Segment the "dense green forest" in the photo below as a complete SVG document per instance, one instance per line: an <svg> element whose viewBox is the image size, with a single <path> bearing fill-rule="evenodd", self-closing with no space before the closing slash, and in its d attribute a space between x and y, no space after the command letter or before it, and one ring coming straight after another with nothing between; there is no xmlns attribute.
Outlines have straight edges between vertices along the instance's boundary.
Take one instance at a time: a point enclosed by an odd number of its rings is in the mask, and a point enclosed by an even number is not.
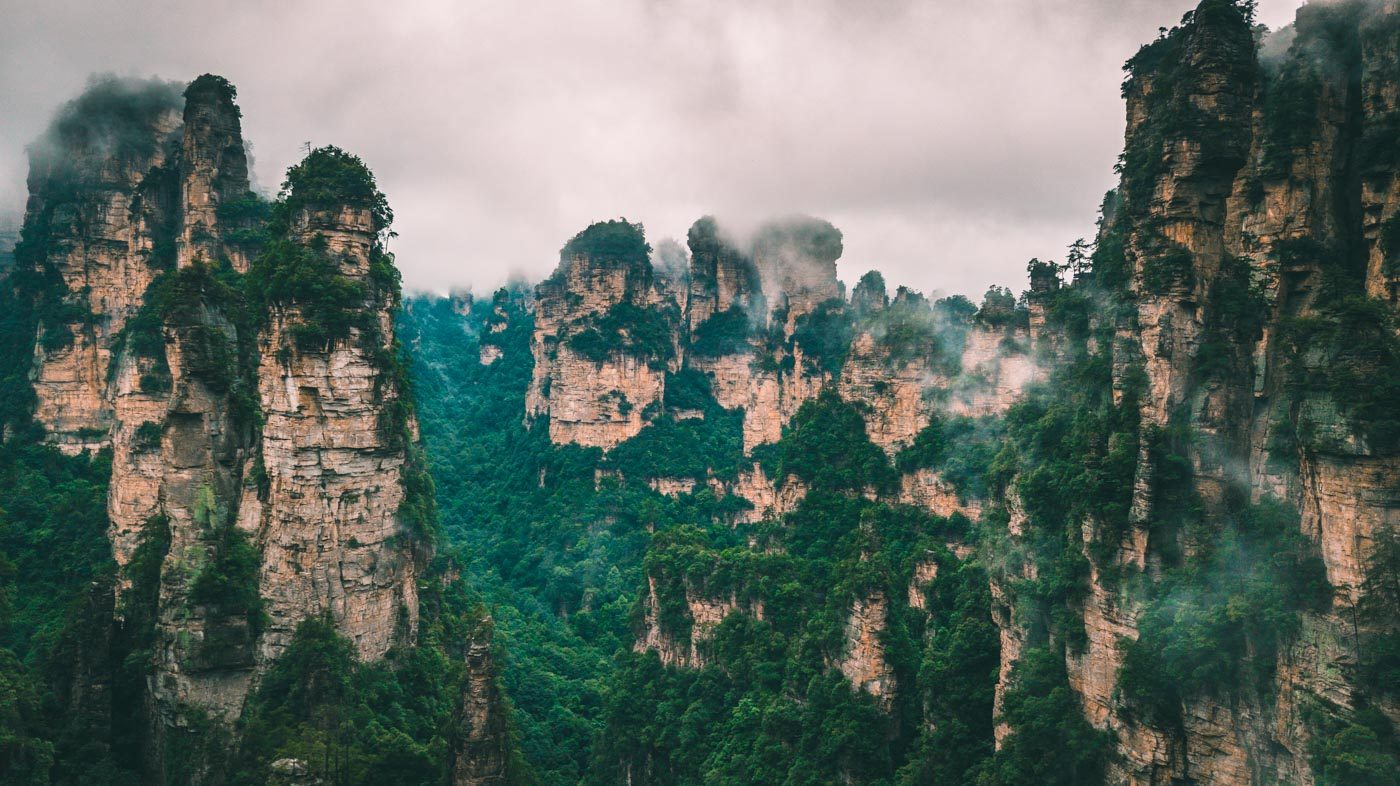
<svg viewBox="0 0 1400 786"><path fill-rule="evenodd" d="M527 427L523 402L531 371L532 318L518 287L477 302L419 297L406 302L400 333L413 358L417 397L447 537L474 554L471 574L490 605L504 652L503 681L513 701L524 754L546 783L618 783L632 775L657 783L828 783L845 776L867 783L1025 782L1026 773L1056 773L1066 761L1084 768L1102 760L1104 742L1079 719L1048 657L1008 697L1008 712L1022 712L1036 729L1029 744L992 756L992 692L999 660L986 574L978 562L954 558L949 544L977 544L979 526L964 517L938 518L913 507L870 501L859 493L867 487L889 488L900 471L937 466L981 493L1003 436L995 424L936 418L910 447L893 460L868 440L860 413L831 390L803 405L777 442L754 455L776 477L790 476L814 488L786 519L733 527L737 498L718 496L705 485L674 498L648 488L645 477L732 476L743 460L737 415L716 405L704 376L685 368L668 383L666 408L701 409L705 420L677 420L667 413L610 452L549 443L543 422ZM853 602L876 597L890 603L888 630L880 635L898 692L891 707L853 686L831 663L841 653L843 628ZM655 651L633 651L646 609L647 576L656 584L656 625L685 648L693 625L684 601L687 591L762 605L762 614L729 614L702 645L702 668L664 667ZM910 608L908 587L917 564L936 566L936 577L922 588L923 609ZM854 329L850 313L832 312L843 324L822 338L844 355ZM480 362L482 340L501 352L492 363ZM976 308L947 306L969 321ZM1055 717L1041 717L1046 702L1054 703Z"/></svg>

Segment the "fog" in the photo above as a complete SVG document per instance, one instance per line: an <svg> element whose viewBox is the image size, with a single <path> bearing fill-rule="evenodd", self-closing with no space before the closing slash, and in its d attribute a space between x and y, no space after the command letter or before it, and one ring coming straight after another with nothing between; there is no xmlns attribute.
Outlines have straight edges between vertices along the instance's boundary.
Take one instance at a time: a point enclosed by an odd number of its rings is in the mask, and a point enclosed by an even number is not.
<svg viewBox="0 0 1400 786"><path fill-rule="evenodd" d="M257 180L272 191L307 143L340 145L372 166L397 215L395 249L408 288L488 290L515 273L538 279L553 269L562 243L593 220L622 217L644 223L654 246L708 213L734 225L797 212L830 219L843 233L842 278L852 284L865 269L881 269L890 284L977 296L992 282L1021 288L1029 257L1062 259L1067 244L1089 234L1122 140L1121 63L1195 4L1189 0L990 0L979 3L804 0L671 0L443 2L91 2L0 0L0 220L24 205L25 146L40 135L61 105L81 92L91 73L187 80L207 71L222 74L237 84ZM1275 28L1290 21L1298 0L1261 0L1258 19Z"/></svg>

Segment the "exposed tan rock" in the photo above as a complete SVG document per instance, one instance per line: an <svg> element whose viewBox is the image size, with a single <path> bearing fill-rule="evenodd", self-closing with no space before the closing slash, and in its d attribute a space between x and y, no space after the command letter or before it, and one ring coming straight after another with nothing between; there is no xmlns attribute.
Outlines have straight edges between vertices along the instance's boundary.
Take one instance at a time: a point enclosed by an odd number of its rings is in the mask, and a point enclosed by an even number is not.
<svg viewBox="0 0 1400 786"><path fill-rule="evenodd" d="M270 621L259 643L259 660L270 663L286 647L299 621L329 610L339 631L354 642L361 658L378 659L395 642L413 640L417 621L417 555L398 513L405 496L402 475L406 459L402 436L387 432L381 422L384 407L400 392L385 383L359 328L344 340L316 351L299 347L288 332L302 318L295 307L275 310L260 343L259 394L265 420L260 451L268 492L245 488L238 525L255 537L263 552L261 591ZM297 223L306 238L314 233L326 236L330 252L341 257L344 275L367 276L373 231L368 209L347 209L305 213ZM389 302L367 306L377 309L379 351L392 351L393 325Z"/></svg>
<svg viewBox="0 0 1400 786"><path fill-rule="evenodd" d="M962 499L951 485L942 479L935 470L921 469L901 476L898 502L919 507L937 516L947 517L959 512L975 522L980 517L983 509L982 503L975 499Z"/></svg>
<svg viewBox="0 0 1400 786"><path fill-rule="evenodd" d="M836 665L856 689L872 694L886 710L892 707L896 686L895 674L886 657L882 637L887 625L888 602L882 593L877 592L865 598L858 598L853 602L845 628L845 650L842 657Z"/></svg>
<svg viewBox="0 0 1400 786"><path fill-rule="evenodd" d="M931 389L946 385L947 381L943 374L932 371L923 357L896 364L891 360L888 348L881 346L871 332L861 332L853 341L838 383L838 390L844 399L863 403L867 434L873 442L892 455L911 442L928 421L934 409Z"/></svg>
<svg viewBox="0 0 1400 786"><path fill-rule="evenodd" d="M926 610L926 592L928 588L937 577L939 569L938 562L931 558L930 559L916 563L908 589L908 603L910 607L920 610Z"/></svg>
<svg viewBox="0 0 1400 786"><path fill-rule="evenodd" d="M736 307L752 314L764 310L762 283L752 259L737 248L733 241L724 236L713 217L705 217L695 222L688 232L688 243L691 254L688 297L685 306L688 324L692 333L714 315Z"/></svg>
<svg viewBox="0 0 1400 786"><path fill-rule="evenodd" d="M957 378L949 382L948 398L944 408L949 414L975 417L1002 413L1020 398L1030 384L1044 375L1029 353L1030 335L1025 329L1007 330L977 325L968 332L961 358L961 372Z"/></svg>
<svg viewBox="0 0 1400 786"><path fill-rule="evenodd" d="M579 356L567 346L558 346L551 363L547 402L542 396L536 413L548 412L550 440L559 444L569 443L606 448L610 448L638 434L646 424L643 414L659 402L664 392L664 369L653 368L647 359L620 354L601 363L595 363Z"/></svg>
<svg viewBox="0 0 1400 786"><path fill-rule="evenodd" d="M122 155L104 139L61 138L39 145L31 156L30 193L26 222L38 222L49 216L49 263L57 270L67 290L63 300L97 316L64 324L40 324L32 376L36 401L34 418L47 429L48 439L68 454L105 447L113 420L108 374L114 339L141 304L144 292L160 268L151 258L158 234L167 221L162 170L179 152L172 135L182 124L178 109L173 106L132 121L137 127L125 128L121 133L144 137L132 155ZM66 332L72 340L46 349L45 343Z"/></svg>
<svg viewBox="0 0 1400 786"><path fill-rule="evenodd" d="M685 592L687 609L692 622L688 642L678 639L672 631L664 630L657 619L656 580L648 575L648 589L643 601L643 629L634 646L636 652L655 651L664 665L682 668L703 668L707 661L705 646L713 637L714 630L729 614L737 612L749 613L757 619L763 619L764 611L761 603L742 604L733 596L720 599L704 597L687 586Z"/></svg>
<svg viewBox="0 0 1400 786"><path fill-rule="evenodd" d="M1365 286L1372 296L1394 301L1393 283L1379 276L1378 226L1395 211L1393 173L1373 173L1354 180L1346 171L1356 105L1364 116L1382 116L1396 107L1393 75L1395 36L1366 36L1400 8L1393 3L1361 16L1363 75L1359 87L1338 57L1322 56L1332 33L1319 33L1327 8L1310 6L1301 13L1293 57L1305 58L1319 80L1312 138L1286 155L1284 172L1267 170L1259 97L1238 69L1252 69L1253 48L1244 29L1193 29L1185 42L1186 73L1177 74L1178 87L1223 130L1208 136L1165 140L1162 173L1148 192L1126 195L1137 213L1116 218L1132 222L1128 253L1139 271L1163 254L1162 240L1189 253L1192 275L1161 290L1137 284L1136 319L1121 332L1115 351L1116 377L1136 356L1148 372L1141 413L1144 426L1161 426L1184 414L1196 437L1190 450L1196 486L1209 511L1222 503L1227 486L1244 481L1256 497L1281 496L1302 510L1302 529L1319 544L1330 582L1344 590L1358 586L1373 532L1396 523L1397 459L1374 453L1329 401L1305 396L1293 414L1308 421L1308 442L1293 456L1276 456L1272 437L1287 417L1289 355L1279 338L1281 320L1312 311L1318 290L1321 260L1280 257L1279 245L1296 237L1341 249L1358 230L1367 262ZM1346 709L1352 701L1345 676L1354 662L1344 622L1335 614L1304 615L1304 632L1281 651L1274 680L1259 694L1241 685L1227 702L1199 696L1187 705L1179 727L1154 728L1126 712L1114 690L1121 657L1116 641L1136 637L1137 598L1109 590L1101 571L1123 565L1153 574L1155 558L1148 537L1155 469L1145 448L1137 474L1132 515L1135 524L1106 565L1093 564L1083 613L1086 648L1067 657L1070 680L1092 724L1113 731L1119 756L1109 771L1110 782L1157 784L1186 781L1217 784L1312 783L1307 735L1298 707L1316 695ZM1197 358L1206 332L1218 316L1211 312L1210 287L1230 257L1247 260L1271 307L1260 341L1230 346L1233 373L1218 381L1201 381ZM1128 144L1149 121L1146 98L1154 88L1154 74L1137 75L1128 83ZM1020 651L1013 613L998 613L1003 641L1003 678ZM1014 601L994 583L994 604L1011 612ZM1348 192L1358 195L1359 213L1348 213ZM1340 594L1342 609L1353 598L1354 589ZM1087 540L1095 536L1093 522L1084 523Z"/></svg>
<svg viewBox="0 0 1400 786"><path fill-rule="evenodd" d="M740 514L738 521L743 524L776 519L795 509L807 492L807 486L794 476L787 477L780 485L769 479L760 465L755 462L750 469L740 471L736 480L726 488L726 492L745 499L752 504L752 508Z"/></svg>
<svg viewBox="0 0 1400 786"><path fill-rule="evenodd" d="M667 364L617 348L600 361L581 356L570 344L570 339L591 326L619 304L660 311L664 303L679 313L673 297L663 294L647 261L628 262L577 255L563 259L552 277L537 287L536 320L532 346L535 364L526 404L527 418L547 418L551 441L609 448L639 433L646 423L646 415L658 410L663 396Z"/></svg>
<svg viewBox="0 0 1400 786"><path fill-rule="evenodd" d="M678 478L668 477L651 478L646 482L654 490L661 494L672 497L676 497L691 493L698 485L696 479L683 477Z"/></svg>
<svg viewBox="0 0 1400 786"><path fill-rule="evenodd" d="M219 218L219 206L243 197L249 190L248 164L242 137L240 113L230 94L225 94L225 85L206 75L198 80L188 89L184 117L184 136L180 160L181 200L181 225L176 243L177 264L183 268L199 260L211 263L227 257L237 271L246 272L249 262L246 250L235 245L226 247L223 240L225 228Z"/></svg>
<svg viewBox="0 0 1400 786"><path fill-rule="evenodd" d="M466 656L467 670L461 699L459 737L453 749L452 786L495 786L510 782L508 771L510 737L503 708L503 698L497 685L491 650L491 635L479 631L473 638Z"/></svg>

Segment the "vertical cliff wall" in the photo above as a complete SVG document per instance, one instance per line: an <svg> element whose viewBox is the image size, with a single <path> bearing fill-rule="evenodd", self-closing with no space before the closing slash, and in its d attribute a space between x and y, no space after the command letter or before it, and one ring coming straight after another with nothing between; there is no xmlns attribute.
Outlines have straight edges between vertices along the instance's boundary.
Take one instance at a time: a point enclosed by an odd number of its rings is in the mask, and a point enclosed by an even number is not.
<svg viewBox="0 0 1400 786"><path fill-rule="evenodd" d="M1124 87L1128 120L1119 201L1106 219L1096 266L1118 306L1112 350L1116 401L1137 399L1138 421L1122 438L1137 441L1134 490L1127 520L1121 526L1091 513L1082 523L1090 580L1076 607L1080 620L1051 634L1066 637L1068 677L1091 723L1114 734L1111 782L1311 783L1318 774L1318 737L1331 721L1390 701L1360 686L1356 668L1362 636L1350 624L1377 534L1396 526L1397 460L1388 397L1395 310L1388 283L1376 278L1394 163L1376 151L1394 143L1390 103L1397 75L1391 58L1398 17L1393 3L1312 4L1300 10L1291 46L1263 60L1246 12L1230 3L1207 2L1132 60ZM1190 624L1175 611L1176 629L1159 627L1169 605L1224 602L1181 599L1180 578L1191 566L1212 590L1215 553L1251 519L1255 505L1283 504L1300 512L1290 531L1307 538L1336 596L1314 603L1297 597L1280 647L1256 655L1268 679L1210 691L1184 687L1170 710L1144 708L1139 678L1140 658L1161 664L1171 655L1143 656L1150 649L1172 646ZM1146 586L1130 593L1120 584L1124 569L1147 577ZM1029 631L1002 620L1003 636L1021 641ZM1003 646L1004 677L1022 648Z"/></svg>
<svg viewBox="0 0 1400 786"><path fill-rule="evenodd" d="M662 293L649 258L651 250L638 227L620 220L592 225L562 248L559 269L537 288L535 334L532 349L535 358L534 375L527 400L527 417L546 419L552 441L609 448L637 434L661 404L667 370L676 364L680 309L673 295Z"/></svg>
<svg viewBox="0 0 1400 786"><path fill-rule="evenodd" d="M141 83L112 79L97 83L82 97L67 105L32 149L26 224L29 238L25 265L43 277L33 369L34 418L47 429L49 439L70 454L107 445L113 418L108 382L114 341L141 304L143 294L158 272L172 265L173 233L179 214L171 193L177 181L181 118L180 88L169 83Z"/></svg>
<svg viewBox="0 0 1400 786"><path fill-rule="evenodd" d="M239 717L287 699L258 692L263 680L303 680L281 656L320 635L332 652L344 641L352 660L339 670L382 668L391 649L410 651L420 644L420 582L432 580L431 647L466 659L471 646L457 620L477 615L443 571L426 575L435 547L436 511L394 329L400 294L398 273L384 245L392 214L364 163L336 148L319 148L291 170L275 203L251 193L235 89L221 77L204 75L187 86L102 80L66 108L32 151L31 198L12 288L33 351L22 346L21 370L6 375L6 437L42 440L69 454L111 449L106 518L116 575L105 647L119 663L101 666L99 654L66 691L93 698L113 684L130 706L73 706L73 715L145 726L96 732L138 748L113 754L161 782L220 782L236 753L242 766L262 766L259 740L238 740ZM485 745L508 751L501 698L490 692L471 698L480 773L461 782L501 782L504 753L491 765ZM471 654L472 686L495 685L489 650ZM459 671L447 669L433 691L457 691ZM324 764L293 760L291 770L323 774ZM450 700L438 709L429 723L450 721Z"/></svg>
<svg viewBox="0 0 1400 786"><path fill-rule="evenodd" d="M396 376L393 311L397 306L396 278L384 279L390 264L377 240L384 221L375 217L373 206L355 202L302 204L294 186L288 204L297 204L287 227L294 254L319 255L324 274L353 294L342 304L340 335L319 304L296 292L277 292L267 326L259 335L258 398L264 420L253 482L245 488L239 510L239 527L254 537L261 549L260 590L269 620L259 643L259 657L266 662L277 659L301 620L327 610L364 659L380 658L393 644L412 642L418 624L417 582L427 535L406 517L406 455L417 427L401 413L408 411ZM272 261L295 265L293 258Z"/></svg>

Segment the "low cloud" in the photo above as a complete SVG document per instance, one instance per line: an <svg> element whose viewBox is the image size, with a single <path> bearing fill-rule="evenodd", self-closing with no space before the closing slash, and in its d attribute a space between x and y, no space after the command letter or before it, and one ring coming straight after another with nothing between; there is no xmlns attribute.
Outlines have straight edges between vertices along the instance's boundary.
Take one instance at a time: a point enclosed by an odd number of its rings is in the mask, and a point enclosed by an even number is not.
<svg viewBox="0 0 1400 786"><path fill-rule="evenodd" d="M260 182L275 185L306 143L339 145L360 154L375 171L398 216L395 248L409 288L489 290L515 271L537 279L553 269L560 244L593 221L620 215L646 223L649 237L682 236L696 217L808 214L830 219L844 234L843 279L880 268L891 284L977 295L990 283L1020 284L1028 257L1058 257L1074 238L1091 234L1095 210L1112 177L1122 133L1121 62L1195 4L1189 0L991 0L981 3L628 0L559 4L537 0L388 4L359 1L94 4L72 0L3 0L0 42L0 210L23 205L24 146L42 132L59 106L79 93L92 72L186 80L205 72L223 73L237 85ZM1260 19L1273 27L1290 20L1296 0L1264 0Z"/></svg>

